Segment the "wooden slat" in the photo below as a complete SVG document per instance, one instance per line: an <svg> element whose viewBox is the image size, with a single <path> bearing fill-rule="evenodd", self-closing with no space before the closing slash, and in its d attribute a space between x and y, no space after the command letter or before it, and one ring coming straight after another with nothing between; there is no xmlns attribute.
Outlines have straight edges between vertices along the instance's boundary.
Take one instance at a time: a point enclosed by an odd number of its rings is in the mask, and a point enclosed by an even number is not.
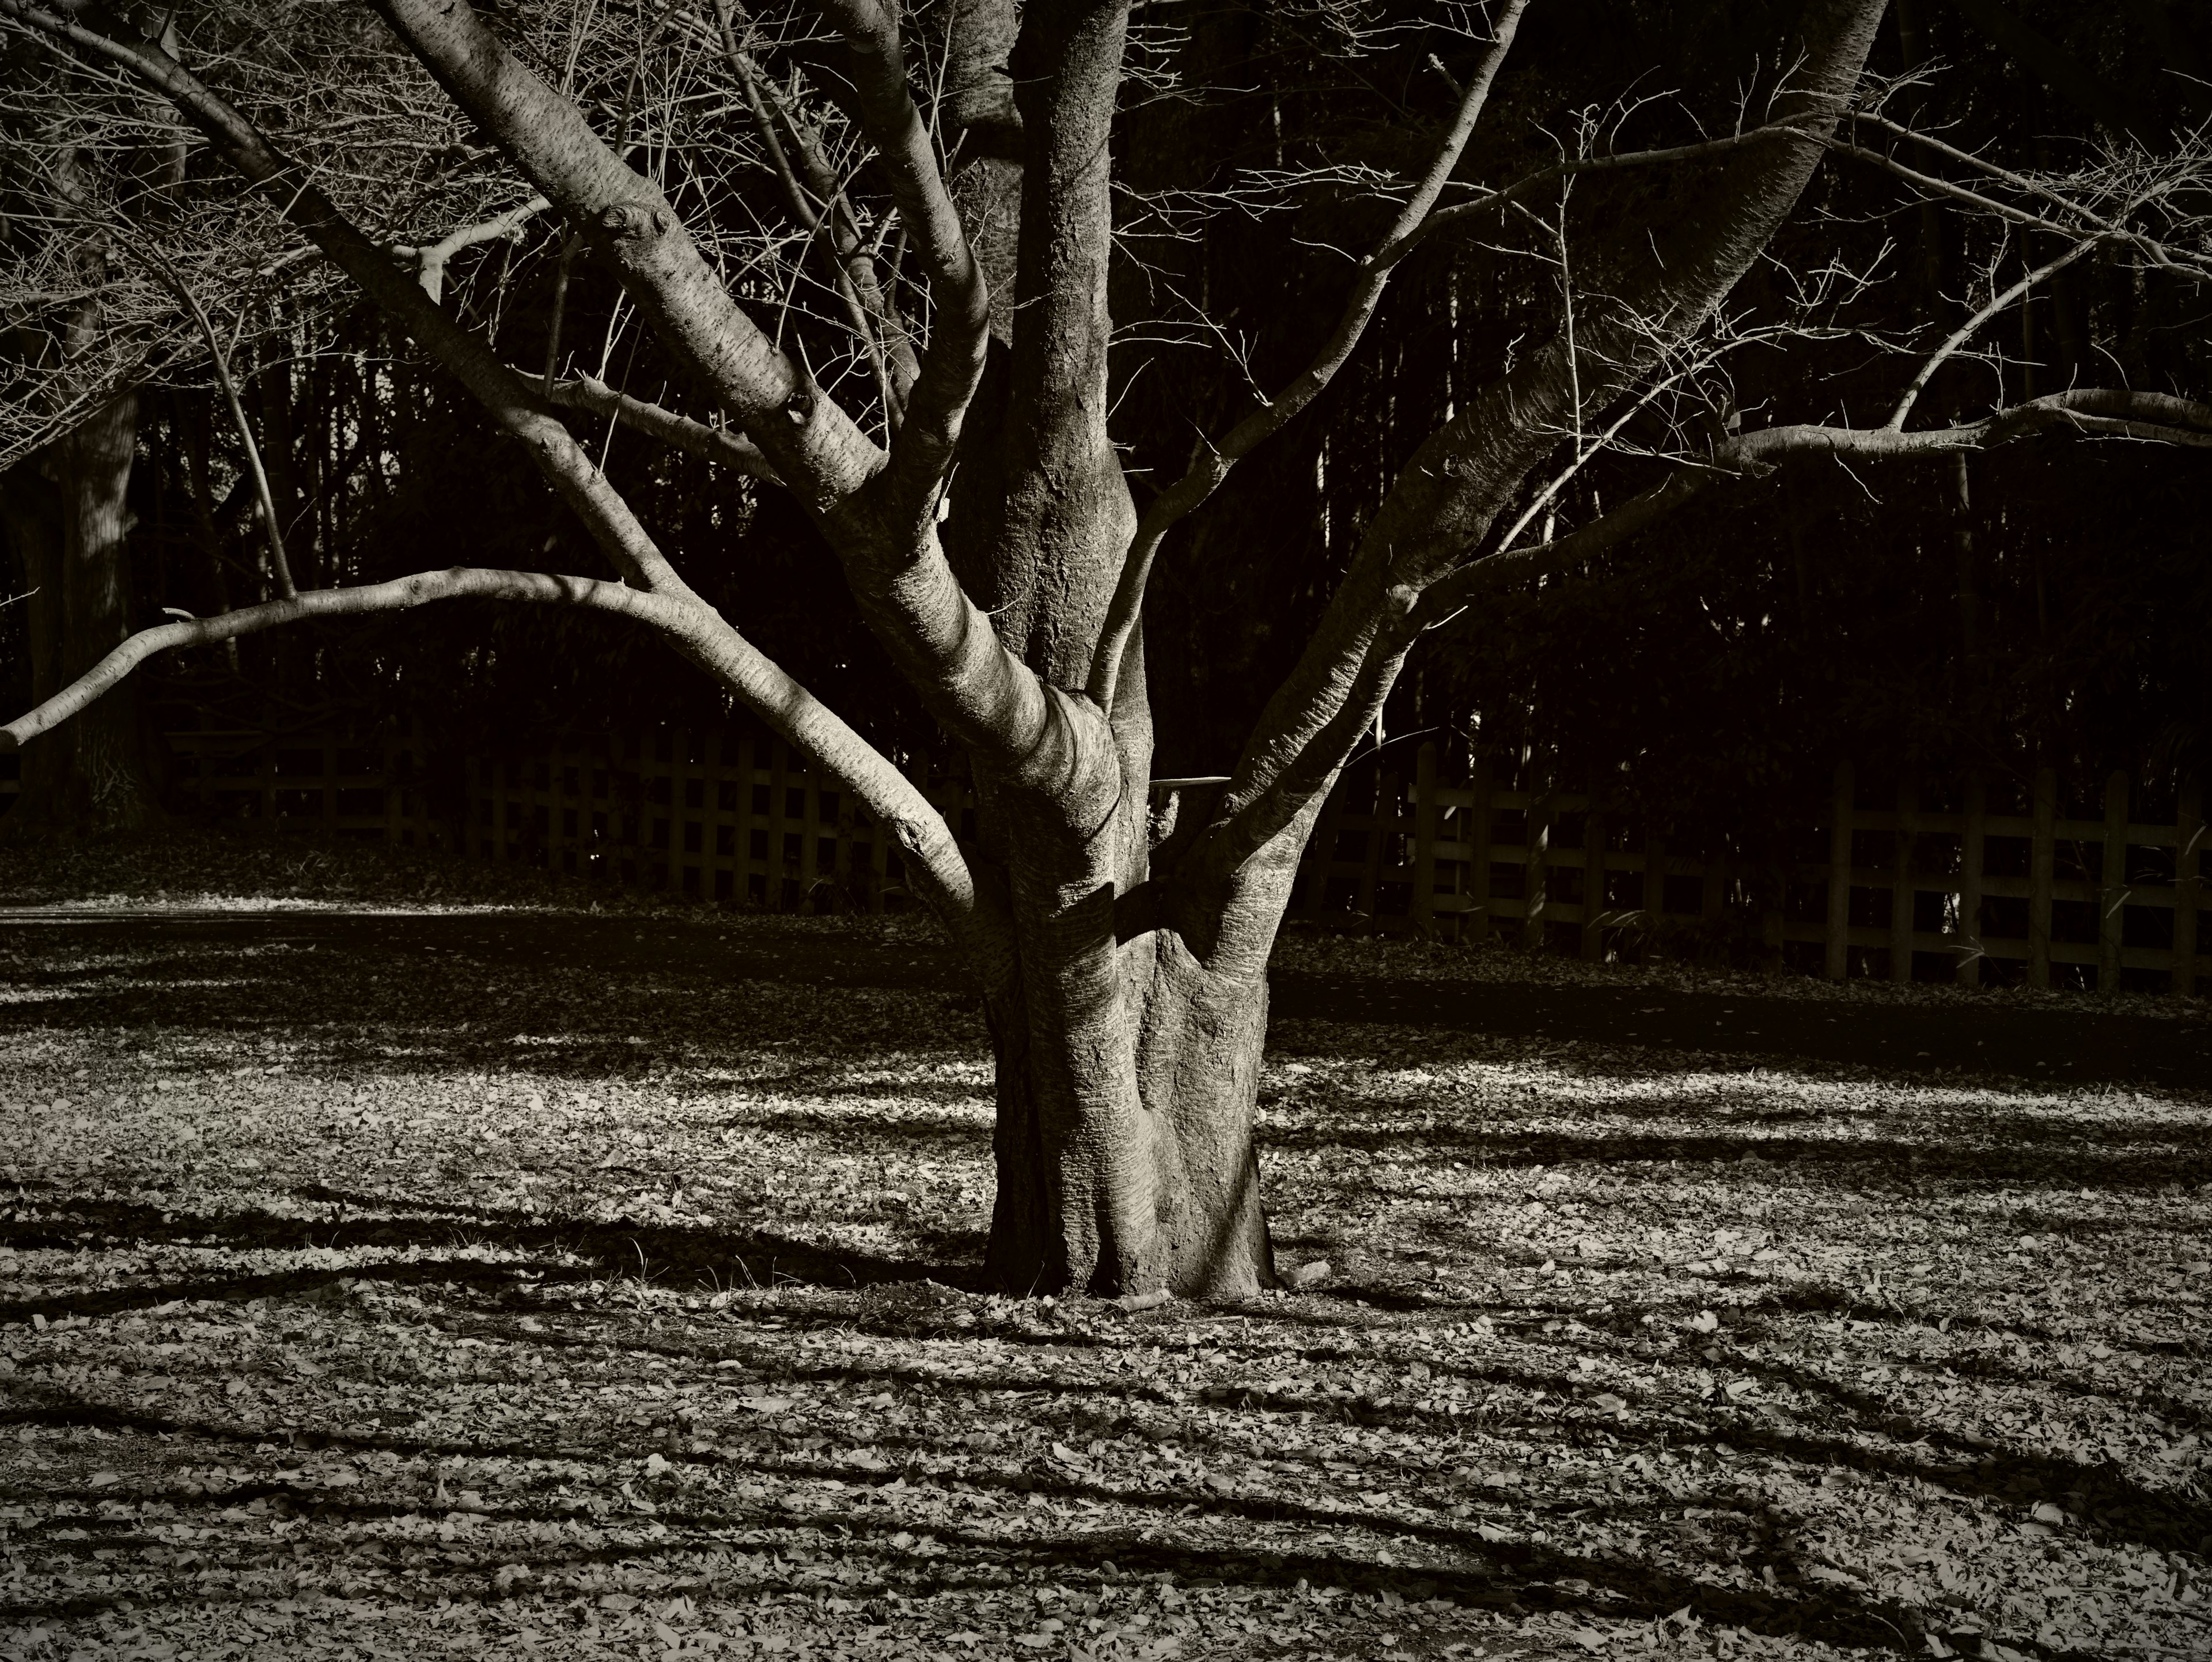
<svg viewBox="0 0 2212 1662"><path fill-rule="evenodd" d="M1984 841L1985 786L1978 774L1969 778L1966 786L1966 807L1959 897L1959 925L1961 949L1955 977L1964 986L1978 985L1981 978L1983 874Z"/></svg>
<svg viewBox="0 0 2212 1662"><path fill-rule="evenodd" d="M1841 981L1847 977L1849 958L1848 930L1855 800L1855 773L1851 763L1839 764L1833 779L1831 811L1830 855L1826 881L1824 972L1827 979Z"/></svg>
<svg viewBox="0 0 2212 1662"><path fill-rule="evenodd" d="M2057 797L2056 771L2044 767L2035 775L2029 887L2028 952L2028 978L2032 988L2048 989L2052 953L2051 938Z"/></svg>
<svg viewBox="0 0 2212 1662"><path fill-rule="evenodd" d="M2129 824L2129 781L2124 774L2116 771L2107 777L2105 792L2106 821L2102 841L2102 883L2099 900L2099 991L2108 995L2118 990L2128 880L2126 868Z"/></svg>
<svg viewBox="0 0 2212 1662"><path fill-rule="evenodd" d="M2200 875L2203 825L2201 785L2191 780L2182 791L2177 819L2176 865L2174 891L2176 910L2173 926L2172 990L2180 996L2195 996L2197 979L2198 919L2204 886Z"/></svg>
<svg viewBox="0 0 2212 1662"><path fill-rule="evenodd" d="M1413 887L1410 913L1415 928L1426 938L1434 934L1434 894L1438 807L1437 801L1437 753L1434 742L1425 742L1418 748L1415 790Z"/></svg>
<svg viewBox="0 0 2212 1662"><path fill-rule="evenodd" d="M1918 829L1917 782L1907 776L1898 786L1896 820L1889 883L1892 899L1889 979L1893 983L1910 982L1912 971L1912 944L1916 892L1911 869Z"/></svg>

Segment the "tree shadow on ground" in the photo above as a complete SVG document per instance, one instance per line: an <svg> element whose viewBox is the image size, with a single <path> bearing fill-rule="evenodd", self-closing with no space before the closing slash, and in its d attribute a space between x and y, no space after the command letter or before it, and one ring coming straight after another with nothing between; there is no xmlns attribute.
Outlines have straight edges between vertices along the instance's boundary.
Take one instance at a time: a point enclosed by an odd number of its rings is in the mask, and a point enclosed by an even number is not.
<svg viewBox="0 0 2212 1662"><path fill-rule="evenodd" d="M75 1250L88 1231L122 1252L158 1246L222 1246L236 1251L390 1250L392 1262L170 1282L142 1282L0 1303L0 1323L109 1314L180 1300L246 1299L284 1294L348 1280L497 1283L633 1276L690 1288L768 1287L790 1281L836 1289L928 1282L981 1290L981 1266L975 1262L916 1262L824 1246L770 1231L696 1225L550 1218L483 1207L439 1208L430 1215L305 1219L260 1211L191 1212L139 1202L86 1199L71 1202L66 1221L0 1221L0 1245L17 1250ZM416 1254L423 1248L490 1247L522 1255L523 1262L501 1265L469 1258L423 1262ZM390 1197L346 1194L316 1185L307 1196L385 1210L394 1206Z"/></svg>
<svg viewBox="0 0 2212 1662"><path fill-rule="evenodd" d="M1753 1553L1790 1568L1787 1584L1730 1587L1628 1557L1581 1555L1544 1543L1487 1539L1474 1524L1379 1519L1390 1532L1455 1554L1458 1563L1353 1564L1318 1551L1257 1549L1159 1537L1160 1527L1196 1507L1212 1517L1340 1530L1368 1519L1274 1498L1238 1499L1194 1488L1131 1491L1123 1486L969 1470L958 1480L969 1493L1103 1503L1152 1514L1158 1522L1072 1533L1038 1532L1024 1513L1021 1537L941 1525L930 1531L939 1549L925 1556L902 1552L890 1541L900 1522L861 1515L805 1513L809 1524L835 1523L851 1549L902 1565L905 1573L870 1578L865 1590L924 1593L957 1587L979 1570L1012 1562L1056 1580L1076 1569L1097 1574L1109 1556L1117 1574L1169 1573L1186 1582L1222 1579L1249 1586L1336 1585L1505 1611L1561 1610L1650 1622L1686 1610L1705 1622L1841 1645L1887 1648L1922 1631L1923 1616L1908 1609L1802 1582L1788 1547L1756 1516L1729 1564ZM655 1506L656 1522L671 1537L649 1546L561 1548L538 1555L542 1566L663 1560L689 1545L679 1531L787 1525L799 1519L775 1501L708 1510L677 1495ZM175 1440L264 1444L267 1432L65 1398L0 1415L0 1423L71 1426ZM276 1480L227 1488L219 1498L147 1494L178 1511L279 1501L279 1513L356 1524L416 1515L419 1501L355 1501L325 1489ZM768 1479L833 1479L852 1491L915 1482L919 1469L909 1464L888 1470L842 1460L764 1459L743 1450L676 1458L671 1466L735 1468ZM557 1459L572 1452L553 1444L428 1441L386 1434L318 1434L314 1445L443 1458ZM134 1545L134 1523L112 1519L87 1530L65 1549L88 1561ZM574 1507L503 1506L482 1509L483 1517L546 1524L575 1517ZM15 1619L74 1613L79 1600L6 1607ZM97 1502L105 1492L46 1491L42 1498Z"/></svg>

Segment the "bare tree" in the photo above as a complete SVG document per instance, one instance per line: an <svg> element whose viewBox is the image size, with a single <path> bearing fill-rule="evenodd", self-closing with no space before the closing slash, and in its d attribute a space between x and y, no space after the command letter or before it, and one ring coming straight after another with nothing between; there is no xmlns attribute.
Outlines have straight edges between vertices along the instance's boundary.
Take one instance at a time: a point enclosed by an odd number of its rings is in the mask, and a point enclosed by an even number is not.
<svg viewBox="0 0 2212 1662"><path fill-rule="evenodd" d="M695 100L719 88L729 156L771 171L789 219L776 228L720 223L731 204L704 159L665 165L659 139L623 157L654 118L645 97L579 101L555 55L532 66L461 0L376 0L395 36L565 228L567 253L606 270L707 411L690 417L590 377L514 370L338 207L307 168L159 46L106 36L30 0L0 0L0 17L161 90L216 151L492 411L592 532L617 580L462 569L295 597L141 633L73 686L4 729L20 744L83 709L152 652L230 638L295 619L474 595L618 612L659 630L890 829L921 892L975 965L997 1055L999 1190L989 1267L1009 1289L1237 1295L1275 1284L1252 1134L1271 949L1315 818L1426 627L1571 545L1513 546L1547 459L1572 467L1625 432L1621 416L1693 385L1728 295L1796 204L1850 107L1882 9L1881 0L1808 0L1764 119L1698 143L1635 154L1596 147L1494 190L1454 177L1528 0L1504 0L1427 166L1388 186L1397 211L1307 370L1200 448L1186 475L1138 508L1109 431L1108 271L1115 241L1112 126L1131 49L1128 0L961 0L952 40L908 38L881 0L819 0L805 27L774 40L736 9L654 9L635 21L635 60ZM1273 694L1229 778L1152 810L1143 601L1153 556L1242 458L1300 414L1355 352L1390 274L1425 238L1557 210L1554 249L1570 301L1556 335L1505 367L1424 441L1385 496L1296 668ZM969 758L979 804L975 837L960 839L901 772L702 601L562 421L587 409L732 463L750 484L793 492L834 551L866 618L933 717ZM1623 222L1571 248L1560 194L1584 174L1670 168L1679 180L1664 222ZM1020 132L1018 162L962 175L945 86ZM2001 421L2171 423L2187 413L2086 393ZM1692 459L1705 473L1839 440L1758 434ZM844 339L836 363L801 355L798 309ZM1011 43L1009 113L988 58L962 57L958 40ZM1007 307L977 248L1004 247L1018 180ZM1007 337L1003 394L979 404L995 326ZM1589 546L1628 534L1632 512L1580 533ZM796 94L809 74L832 95L809 113ZM802 66L772 75L771 46ZM1875 447L1939 442L1900 433Z"/></svg>

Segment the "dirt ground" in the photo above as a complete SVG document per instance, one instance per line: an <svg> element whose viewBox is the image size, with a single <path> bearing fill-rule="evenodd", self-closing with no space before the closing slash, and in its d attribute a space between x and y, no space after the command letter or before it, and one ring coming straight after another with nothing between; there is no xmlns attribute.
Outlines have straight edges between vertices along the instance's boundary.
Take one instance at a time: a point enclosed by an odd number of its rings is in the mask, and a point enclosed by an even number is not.
<svg viewBox="0 0 2212 1662"><path fill-rule="evenodd" d="M1263 1092L1265 1163L1281 1262L1328 1267L1293 1295L1226 1307L1005 1300L975 1279L990 1194L988 1065L974 998L927 928L906 920L754 919L518 892L440 910L320 872L278 898L72 876L86 904L1 861L0 972L0 1649L8 1657L2212 1657L2205 1298L2212 1290L2212 1071L2201 1009L1831 989L1362 943L1286 943Z"/></svg>

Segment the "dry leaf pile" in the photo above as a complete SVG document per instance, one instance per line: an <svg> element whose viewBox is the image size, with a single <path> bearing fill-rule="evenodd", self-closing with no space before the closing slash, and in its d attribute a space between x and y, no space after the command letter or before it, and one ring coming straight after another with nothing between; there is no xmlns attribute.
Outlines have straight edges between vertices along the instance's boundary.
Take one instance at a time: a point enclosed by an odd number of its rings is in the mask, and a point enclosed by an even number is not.
<svg viewBox="0 0 2212 1662"><path fill-rule="evenodd" d="M619 971L502 946L501 914L454 934L178 938L116 927L9 929L0 964L0 1655L29 1659L380 1657L1776 1657L2162 1658L2212 1656L2206 1342L2212 1104L2186 1093L1737 1065L1636 1048L1344 1023L1279 1022L1263 1089L1267 1172L1289 1294L1236 1307L1005 1300L977 1290L990 1191L988 1056L971 997L897 977L910 935L823 921L892 984L815 987L637 961ZM814 926L720 921L732 950Z"/></svg>

